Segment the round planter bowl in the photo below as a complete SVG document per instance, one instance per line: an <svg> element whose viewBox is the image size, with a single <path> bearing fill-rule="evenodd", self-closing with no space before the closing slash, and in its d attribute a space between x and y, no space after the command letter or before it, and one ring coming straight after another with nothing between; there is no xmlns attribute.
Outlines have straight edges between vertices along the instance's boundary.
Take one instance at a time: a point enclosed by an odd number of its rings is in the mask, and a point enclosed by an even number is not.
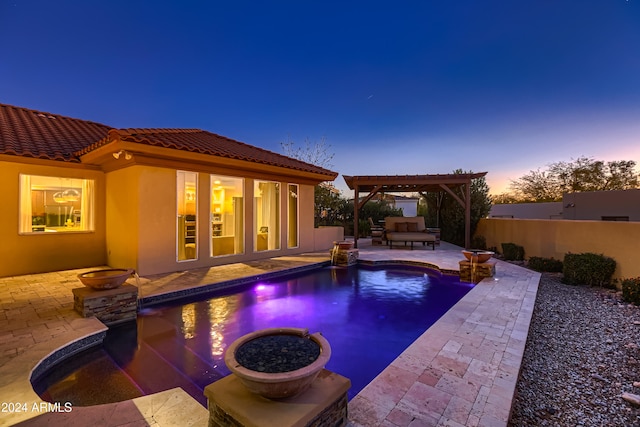
<svg viewBox="0 0 640 427"><path fill-rule="evenodd" d="M472 250L461 250L467 260L472 262L479 263L483 263L489 260L495 253L491 251L480 250L476 250L470 249Z"/></svg>
<svg viewBox="0 0 640 427"><path fill-rule="evenodd" d="M350 241L341 241L339 242L335 242L334 245L337 245L339 250L349 250L353 248L354 244L354 242Z"/></svg>
<svg viewBox="0 0 640 427"><path fill-rule="evenodd" d="M113 289L122 285L135 271L132 269L104 269L102 270L95 270L84 273L77 276L80 281L86 286L95 289Z"/></svg>
<svg viewBox="0 0 640 427"><path fill-rule="evenodd" d="M232 343L226 351L224 358L226 366L235 374L249 391L269 399L281 399L295 396L307 390L311 384L329 360L331 355L331 348L328 342L320 333L308 334L308 329L298 328L267 328L250 333L239 338ZM268 373L255 371L242 366L236 359L236 351L244 344L257 338L274 335L294 335L314 341L320 348L320 353L316 360L302 368L286 372L276 373Z"/></svg>

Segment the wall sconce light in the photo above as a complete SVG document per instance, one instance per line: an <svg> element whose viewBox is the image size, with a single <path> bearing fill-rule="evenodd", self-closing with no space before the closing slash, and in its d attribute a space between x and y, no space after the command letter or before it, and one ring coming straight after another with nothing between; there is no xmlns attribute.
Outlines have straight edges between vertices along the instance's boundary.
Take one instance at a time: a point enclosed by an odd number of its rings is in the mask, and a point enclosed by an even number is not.
<svg viewBox="0 0 640 427"><path fill-rule="evenodd" d="M124 150L120 150L117 152L115 152L112 154L115 159L119 159L124 153L124 156L125 160L129 160L132 159L132 154Z"/></svg>

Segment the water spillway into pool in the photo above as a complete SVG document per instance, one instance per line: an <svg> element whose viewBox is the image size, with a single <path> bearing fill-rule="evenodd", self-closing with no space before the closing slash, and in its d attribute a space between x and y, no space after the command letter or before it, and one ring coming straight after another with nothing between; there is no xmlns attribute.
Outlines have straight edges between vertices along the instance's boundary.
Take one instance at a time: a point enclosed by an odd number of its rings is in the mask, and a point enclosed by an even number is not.
<svg viewBox="0 0 640 427"><path fill-rule="evenodd" d="M110 329L102 346L88 351L56 366L34 382L34 389L44 400L70 402L79 406L112 402L149 394L180 386L206 407L203 387L231 373L224 364L224 350L238 337L259 329L275 327L298 327L320 332L330 343L333 350L331 359L326 368L351 379L349 398L353 397L471 289L473 284L459 282L458 276L447 276L431 270L406 266L378 268L360 266L356 268L329 267L277 280L252 283L192 301L153 306L140 312L137 321Z"/></svg>

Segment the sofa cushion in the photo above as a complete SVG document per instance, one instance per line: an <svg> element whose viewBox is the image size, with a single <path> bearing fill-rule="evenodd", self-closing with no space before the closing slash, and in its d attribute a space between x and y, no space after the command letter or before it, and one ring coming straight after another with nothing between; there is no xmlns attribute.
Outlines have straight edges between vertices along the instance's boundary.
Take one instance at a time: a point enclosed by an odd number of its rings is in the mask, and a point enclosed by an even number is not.
<svg viewBox="0 0 640 427"><path fill-rule="evenodd" d="M387 240L396 241L402 241L407 242L411 241L418 242L431 242L436 240L435 236L427 233L421 232L387 232L386 236Z"/></svg>
<svg viewBox="0 0 640 427"><path fill-rule="evenodd" d="M425 220L423 216L417 216L415 217L385 217L385 227L387 231L391 231L395 232L396 228L395 224L403 222L408 223L416 223L418 228L418 232L424 231L425 227Z"/></svg>
<svg viewBox="0 0 640 427"><path fill-rule="evenodd" d="M415 222L407 222L407 231L410 232L417 232L418 230L418 224Z"/></svg>
<svg viewBox="0 0 640 427"><path fill-rule="evenodd" d="M400 222L396 223L395 231L398 232L407 232L408 230L408 224L405 222Z"/></svg>

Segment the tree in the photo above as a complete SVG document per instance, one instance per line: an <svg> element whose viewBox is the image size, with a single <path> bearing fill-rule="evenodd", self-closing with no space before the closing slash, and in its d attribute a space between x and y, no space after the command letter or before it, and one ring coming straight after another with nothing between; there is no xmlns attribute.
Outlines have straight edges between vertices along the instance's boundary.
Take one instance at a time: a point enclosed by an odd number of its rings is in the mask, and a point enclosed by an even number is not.
<svg viewBox="0 0 640 427"><path fill-rule="evenodd" d="M327 169L332 167L332 161L334 154L330 152L331 145L326 143L326 139L323 135L319 141L312 144L309 138L305 138L305 147L296 147L295 142L288 138L286 142L281 142L280 144L285 155L320 167L327 168Z"/></svg>
<svg viewBox="0 0 640 427"><path fill-rule="evenodd" d="M347 201L341 197L340 192L329 182L323 182L314 187L314 223L316 227L323 225L341 225L345 220L347 205ZM325 137L322 137L320 141L312 144L308 138L305 141L305 147L296 147L294 142L288 138L286 142L280 143L285 155L320 167L328 168L332 166L331 164L334 154L329 152L331 146L326 143Z"/></svg>
<svg viewBox="0 0 640 427"><path fill-rule="evenodd" d="M335 188L332 183L324 182L315 187L315 192L314 223L316 227L320 226L341 225L347 220L349 215L347 213L349 209L348 201L341 196L340 191Z"/></svg>
<svg viewBox="0 0 640 427"><path fill-rule="evenodd" d="M427 206L427 212L425 216L427 227L431 227L440 226L442 240L461 246L465 246L465 210L449 193L444 192L422 194L426 198ZM478 225L479 220L487 216L490 210L492 201L489 195L489 188L484 177L472 179L470 188L471 206L471 226L470 233L472 237ZM457 196L464 200L465 196L463 187L458 187L455 191ZM452 172L455 174L472 173L474 172L464 172L459 169Z"/></svg>
<svg viewBox="0 0 640 427"><path fill-rule="evenodd" d="M640 176L635 170L635 161L622 160L605 162L582 156L570 162L561 161L549 164L545 172L538 169L527 174L511 182L510 186L516 198L523 202L542 202L561 201L564 193L591 191L623 190L627 189L638 188Z"/></svg>
<svg viewBox="0 0 640 427"><path fill-rule="evenodd" d="M495 204L509 204L518 203L522 202L520 200L515 194L511 193L502 193L498 195L491 195L492 203Z"/></svg>
<svg viewBox="0 0 640 427"><path fill-rule="evenodd" d="M375 225L377 224L386 217L395 216L403 216L403 213L401 209L393 207L389 201L383 197L378 200L371 200L364 204L359 213L359 237L365 237L370 236L371 228L367 218L371 218ZM345 230L352 230L349 228L345 227Z"/></svg>

